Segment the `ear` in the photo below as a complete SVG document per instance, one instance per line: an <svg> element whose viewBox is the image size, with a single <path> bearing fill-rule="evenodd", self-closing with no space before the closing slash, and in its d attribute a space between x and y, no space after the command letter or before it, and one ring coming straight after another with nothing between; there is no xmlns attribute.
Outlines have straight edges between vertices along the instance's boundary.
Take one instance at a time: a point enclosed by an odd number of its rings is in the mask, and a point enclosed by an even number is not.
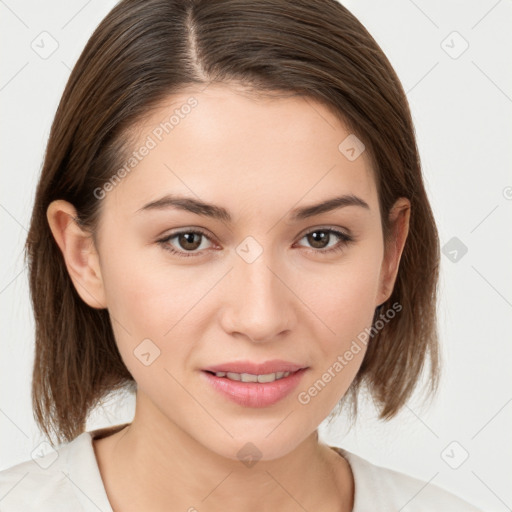
<svg viewBox="0 0 512 512"><path fill-rule="evenodd" d="M99 259L91 233L83 229L78 223L76 210L72 204L63 200L54 200L47 209L47 217L53 236L63 255L69 275L78 293L85 303L94 308L101 309L106 307L106 303L103 282L100 270Z"/></svg>
<svg viewBox="0 0 512 512"><path fill-rule="evenodd" d="M390 233L389 238L385 243L384 256L381 268L379 293L376 307L388 300L392 293L395 283L401 257L409 229L410 211L410 201L402 196L395 203L391 209L389 215Z"/></svg>

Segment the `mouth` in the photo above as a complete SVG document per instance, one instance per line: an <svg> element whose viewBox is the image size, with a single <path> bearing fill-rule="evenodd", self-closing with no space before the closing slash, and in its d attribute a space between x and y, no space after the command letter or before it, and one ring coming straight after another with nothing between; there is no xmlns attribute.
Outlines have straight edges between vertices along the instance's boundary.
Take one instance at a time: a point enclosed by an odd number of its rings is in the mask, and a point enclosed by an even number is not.
<svg viewBox="0 0 512 512"><path fill-rule="evenodd" d="M259 376L264 375L291 373L301 369L306 368L306 365L276 359L260 363L256 363L251 361L239 361L227 362L205 368L204 371L216 373L224 373L223 377L229 373L233 373L241 375L246 374Z"/></svg>
<svg viewBox="0 0 512 512"><path fill-rule="evenodd" d="M209 386L223 397L243 407L261 408L270 406L279 402L289 395L299 384L304 374L308 371L308 367L302 367L294 370L278 371L267 373L254 373L217 370L201 370L201 374Z"/></svg>
<svg viewBox="0 0 512 512"><path fill-rule="evenodd" d="M219 378L225 378L233 381L249 383L253 382L254 383L268 383L272 382L286 378L293 373L295 373L300 370L294 372L286 371L285 372L281 371L271 373L263 374L240 373L232 372L224 372L226 371L214 372L206 370L206 372Z"/></svg>

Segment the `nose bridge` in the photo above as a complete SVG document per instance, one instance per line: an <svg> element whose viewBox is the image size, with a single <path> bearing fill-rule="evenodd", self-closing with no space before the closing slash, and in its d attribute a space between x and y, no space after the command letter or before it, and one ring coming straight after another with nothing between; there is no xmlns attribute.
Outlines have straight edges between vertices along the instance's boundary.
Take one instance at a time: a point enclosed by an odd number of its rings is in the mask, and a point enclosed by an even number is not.
<svg viewBox="0 0 512 512"><path fill-rule="evenodd" d="M281 267L272 257L272 251L265 249L253 239L242 242L237 248L237 253L231 277L228 301L229 306L227 314L229 319L228 325L229 330L243 334L255 341L271 340L285 330L291 327L293 308L292 302L293 296L281 280L277 269Z"/></svg>

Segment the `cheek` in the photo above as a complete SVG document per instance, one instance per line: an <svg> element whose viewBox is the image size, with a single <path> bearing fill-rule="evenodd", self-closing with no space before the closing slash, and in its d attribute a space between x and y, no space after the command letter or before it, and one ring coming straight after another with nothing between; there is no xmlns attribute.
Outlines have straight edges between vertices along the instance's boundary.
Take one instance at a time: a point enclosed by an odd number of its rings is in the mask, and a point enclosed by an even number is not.
<svg viewBox="0 0 512 512"><path fill-rule="evenodd" d="M164 368L181 370L188 362L192 346L191 340L200 338L200 332L204 327L204 321L200 318L202 301L219 279L218 272L203 270L199 271L191 266L172 265L164 256L152 259L148 250L145 257L140 248L136 251L121 248L106 258L102 270L110 317L119 350L125 364L136 380L143 385L147 375L151 379L155 379L158 371L164 372L161 376L165 382L169 380L169 375L165 374ZM150 353L149 359L154 361L150 367L150 371L144 367L145 358L140 355Z"/></svg>
<svg viewBox="0 0 512 512"><path fill-rule="evenodd" d="M308 416L315 419L326 417L345 394L359 371L366 352L368 339L367 334L370 328L374 313L373 301L375 297L375 274L352 272L348 275L343 275L331 280L313 308L323 313L319 316L322 322L313 335L316 341L312 352L314 362L311 373L296 392L296 401Z"/></svg>
<svg viewBox="0 0 512 512"><path fill-rule="evenodd" d="M346 392L358 372L367 349L368 333L372 323L375 309L375 302L379 286L380 261L378 245L372 248L369 245L347 256L343 263L323 275L317 276L317 292L314 294L312 287L303 287L302 293L309 298L305 301L317 315L320 321L315 322L315 331L313 336L316 340L314 351L315 367L310 377L301 388L297 397L299 403L305 406L319 416L327 415Z"/></svg>
<svg viewBox="0 0 512 512"><path fill-rule="evenodd" d="M308 299L305 301L330 330L324 329L325 333L331 333L331 341L328 345L329 349L343 347L347 340L351 339L371 323L376 305L375 302L378 294L381 259L378 244L374 247L367 244L348 254L346 258L338 265L326 269L316 275L314 280L315 286L302 284L302 295ZM332 339L336 340L333 347Z"/></svg>
<svg viewBox="0 0 512 512"><path fill-rule="evenodd" d="M175 316L182 316L190 303L203 289L191 270L183 266L172 265L165 259L164 254L159 254L157 247L142 247L133 242L121 239L104 248L106 256L102 265L102 273L109 313L130 332L134 331L138 337L161 336L172 327L176 320Z"/></svg>

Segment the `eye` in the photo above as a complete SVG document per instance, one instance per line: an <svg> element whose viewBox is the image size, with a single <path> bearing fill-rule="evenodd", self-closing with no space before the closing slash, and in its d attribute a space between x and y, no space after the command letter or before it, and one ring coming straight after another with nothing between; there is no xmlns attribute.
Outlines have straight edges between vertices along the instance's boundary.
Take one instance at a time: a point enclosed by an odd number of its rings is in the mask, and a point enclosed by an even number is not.
<svg viewBox="0 0 512 512"><path fill-rule="evenodd" d="M203 244L204 240L211 240L203 231L193 229L189 229L171 234L156 241L166 250L181 257L200 256L203 250L208 249ZM354 240L353 237L335 229L327 228L318 228L305 234L300 240L305 239L312 245L313 252L323 254L328 254L343 250L348 244ZM338 239L338 243L331 244L333 235ZM174 243L171 242L176 239Z"/></svg>
<svg viewBox="0 0 512 512"><path fill-rule="evenodd" d="M346 234L340 231L329 228L318 228L305 234L301 239L307 239L307 242L311 244L314 251L321 254L337 252L343 250L348 244L354 240L352 236ZM328 245L332 242L333 234L339 241L334 240L334 244Z"/></svg>
<svg viewBox="0 0 512 512"><path fill-rule="evenodd" d="M209 237L204 232L196 230L186 230L184 231L176 232L157 241L164 249L169 251L174 254L184 257L196 256L200 255L200 250L206 249L203 245L203 239L209 240ZM170 242L175 239L178 246L178 249Z"/></svg>

